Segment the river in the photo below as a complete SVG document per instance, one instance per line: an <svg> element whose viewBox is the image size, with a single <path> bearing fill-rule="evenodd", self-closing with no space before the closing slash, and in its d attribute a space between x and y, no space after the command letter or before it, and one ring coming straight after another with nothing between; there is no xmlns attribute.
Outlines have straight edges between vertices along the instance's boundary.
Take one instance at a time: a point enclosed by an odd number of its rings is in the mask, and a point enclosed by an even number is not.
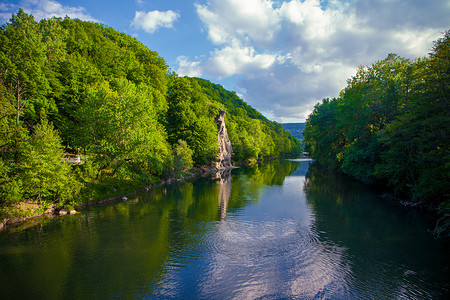
<svg viewBox="0 0 450 300"><path fill-rule="evenodd" d="M89 208L79 214L42 220L27 228L13 228L0 233L0 299L7 299L301 299L446 299L450 294L450 259L448 242L433 239L429 231L432 226L432 220L415 211L402 207L360 184L340 175L328 171L308 161L293 161L283 160L217 174L211 177L156 188L127 201Z"/></svg>

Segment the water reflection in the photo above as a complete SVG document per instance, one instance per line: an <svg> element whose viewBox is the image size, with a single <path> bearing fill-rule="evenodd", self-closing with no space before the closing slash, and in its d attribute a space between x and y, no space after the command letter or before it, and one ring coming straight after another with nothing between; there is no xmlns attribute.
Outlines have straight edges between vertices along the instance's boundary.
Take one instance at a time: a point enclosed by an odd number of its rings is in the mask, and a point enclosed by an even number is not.
<svg viewBox="0 0 450 300"><path fill-rule="evenodd" d="M113 297L132 298L141 295L161 294L169 285L174 285L175 281L170 279L174 270L184 269L205 254L205 249L209 249L208 236L214 232L217 222L225 218L226 214L240 212L247 205L258 200L259 186L282 181L287 174L285 169L277 172L276 167L269 167L271 173L260 172L268 167L261 166L256 172L244 175L233 181L229 171L224 173L215 181L205 178L194 181L176 184L152 190L126 202L121 202L99 207L94 207L77 215L49 220L20 232L0 232L0 295L6 299L60 299L109 298ZM185 285L185 293L190 289Z"/></svg>
<svg viewBox="0 0 450 300"><path fill-rule="evenodd" d="M261 180L262 176L259 168L233 178L233 191L244 177L246 185L244 191L258 186L259 193L246 195L258 196L257 201L252 201L241 210L230 213L226 222L217 223L213 232L207 236L204 255L186 268L172 270L169 282L162 283L165 288L160 295L164 297L182 298L186 296L213 299L298 298L302 299L325 298L330 295L339 298L348 296L347 282L352 269L345 257L346 248L332 243L320 241L319 234L312 226L312 212L306 201L302 188L305 177L300 175L278 178L270 172L264 177L268 180ZM191 278L194 283L189 286L183 285L185 278ZM287 174L294 174L290 168L280 168L291 172ZM269 166L267 170L273 169ZM285 167L285 163L280 164Z"/></svg>
<svg viewBox="0 0 450 300"><path fill-rule="evenodd" d="M94 208L77 215L54 219L20 232L0 232L0 294L4 299L177 298L239 299L246 298L342 299L355 298L442 298L449 289L447 281L449 260L444 244L434 241L427 232L423 218L407 214L400 208L380 201L377 195L360 185L305 162L276 161L249 168L244 168L218 174L215 179L205 178L158 188L128 201Z"/></svg>
<svg viewBox="0 0 450 300"><path fill-rule="evenodd" d="M217 180L217 183L219 191L218 201L220 214L220 218L221 220L225 219L227 211L228 203L231 195L232 185L231 173L232 169L227 169L218 172L214 174L213 178Z"/></svg>
<svg viewBox="0 0 450 300"><path fill-rule="evenodd" d="M428 229L432 222L416 211L410 211L378 196L378 194L361 184L343 176L339 176L313 163L309 168L305 185L307 200L314 212L314 221L313 225L320 234L320 240L345 248L345 255L350 267L351 275L348 285L352 296L358 298L392 298L427 299L444 298L449 293L450 261L448 254L448 242L434 240Z"/></svg>

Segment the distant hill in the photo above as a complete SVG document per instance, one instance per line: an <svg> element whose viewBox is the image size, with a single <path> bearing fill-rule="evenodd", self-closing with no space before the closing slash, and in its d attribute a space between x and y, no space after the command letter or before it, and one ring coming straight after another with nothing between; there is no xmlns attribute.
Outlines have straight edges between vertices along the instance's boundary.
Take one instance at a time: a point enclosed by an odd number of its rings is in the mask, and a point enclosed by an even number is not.
<svg viewBox="0 0 450 300"><path fill-rule="evenodd" d="M288 132L295 137L300 140L303 140L303 136L302 133L305 128L305 123L284 123L283 126L284 130Z"/></svg>

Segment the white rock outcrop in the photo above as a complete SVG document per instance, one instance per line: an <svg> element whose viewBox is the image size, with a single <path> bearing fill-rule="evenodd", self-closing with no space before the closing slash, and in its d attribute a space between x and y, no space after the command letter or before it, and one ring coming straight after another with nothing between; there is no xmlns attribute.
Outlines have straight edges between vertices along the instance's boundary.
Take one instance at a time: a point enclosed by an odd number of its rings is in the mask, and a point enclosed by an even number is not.
<svg viewBox="0 0 450 300"><path fill-rule="evenodd" d="M218 137L219 151L216 163L216 168L220 169L230 167L232 166L231 162L232 148L231 143L229 139L225 123L224 117L226 112L220 108L219 114L216 119L217 127L218 125Z"/></svg>

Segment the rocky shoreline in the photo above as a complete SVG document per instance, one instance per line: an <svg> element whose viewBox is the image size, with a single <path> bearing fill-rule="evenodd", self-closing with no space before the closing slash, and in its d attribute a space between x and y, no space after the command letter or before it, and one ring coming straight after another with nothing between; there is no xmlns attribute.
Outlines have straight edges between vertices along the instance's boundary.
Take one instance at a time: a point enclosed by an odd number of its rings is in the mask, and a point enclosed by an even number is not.
<svg viewBox="0 0 450 300"><path fill-rule="evenodd" d="M222 172L228 170L238 168L234 166L226 166L228 167L210 168L198 168L196 172L188 174L190 175L174 178L170 178L157 184L149 185L148 187L135 191L135 192L96 201L86 203L82 203L75 206L75 209L69 210L63 209L56 209L54 204L48 207L44 212L25 217L7 218L0 221L0 231L15 227L27 221L44 217L53 218L51 217L60 216L71 215L79 213L77 210L81 210L84 208L91 206L101 205L118 201L126 201L130 198L135 196L140 193L148 191L154 188L159 187L177 182L180 182L199 177L207 176L210 174L214 174L218 172ZM41 208L38 203L30 203L24 202L17 205L19 206L33 211L39 211Z"/></svg>
<svg viewBox="0 0 450 300"><path fill-rule="evenodd" d="M235 168L231 162L232 150L232 146L228 136L224 118L225 114L224 110L220 109L219 113L215 120L217 125L218 135L217 133L219 153L216 160L210 167L194 168L192 173L187 173L189 176L182 177L170 178L161 182L136 191L132 193L100 200L96 201L91 200L90 202L79 204L74 207L77 209L81 209L85 207L104 204L121 200L126 201L130 198L140 193L148 191L153 188L190 179L196 177L203 176ZM23 214L31 214L31 216L25 217L19 217L11 219L5 219L0 222L0 231L17 225L31 219L35 219L39 217L48 216L50 217L68 215L77 213L76 209L66 210L65 208L57 209L53 205L44 209L40 203L29 203L23 202L17 204L16 207L17 211L22 212L27 212Z"/></svg>

